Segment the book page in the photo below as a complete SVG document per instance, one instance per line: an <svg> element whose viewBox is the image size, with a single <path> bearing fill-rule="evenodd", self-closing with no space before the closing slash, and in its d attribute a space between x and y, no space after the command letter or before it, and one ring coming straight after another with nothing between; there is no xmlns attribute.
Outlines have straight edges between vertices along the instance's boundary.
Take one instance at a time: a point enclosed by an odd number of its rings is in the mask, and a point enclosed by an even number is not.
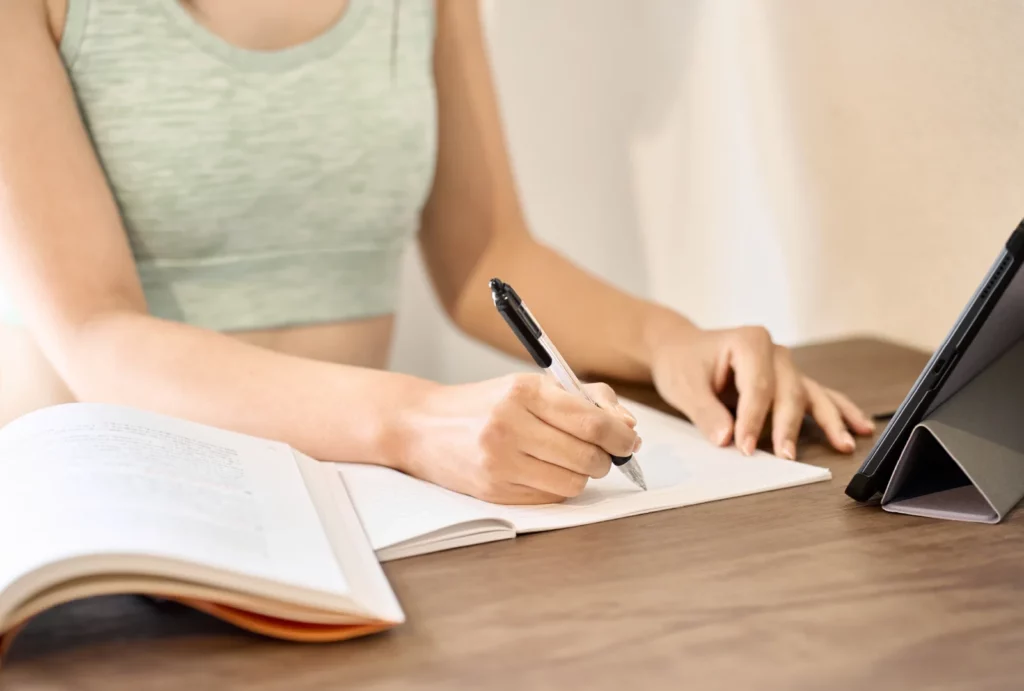
<svg viewBox="0 0 1024 691"><path fill-rule="evenodd" d="M387 468L362 464L336 463L374 550L380 550L451 527L480 520L501 520L495 515L492 505Z"/></svg>
<svg viewBox="0 0 1024 691"><path fill-rule="evenodd" d="M57 560L92 554L145 555L182 560L297 586L343 594L347 587L289 446L128 408L98 404L68 404L31 413L0 430L0 543L5 547L0 565L0 589L30 570Z"/></svg>
<svg viewBox="0 0 1024 691"><path fill-rule="evenodd" d="M405 620L404 612L381 566L380 561L367 536L350 495L341 475L333 463L317 461L293 449L293 455L317 509L321 524L347 582L350 596L354 604L369 618L397 623Z"/></svg>

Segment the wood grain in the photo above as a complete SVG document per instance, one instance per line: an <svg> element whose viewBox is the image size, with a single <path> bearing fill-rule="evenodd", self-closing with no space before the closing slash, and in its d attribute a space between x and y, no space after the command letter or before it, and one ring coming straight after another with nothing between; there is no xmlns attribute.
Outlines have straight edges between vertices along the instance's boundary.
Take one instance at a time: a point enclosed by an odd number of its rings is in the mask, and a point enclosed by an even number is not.
<svg viewBox="0 0 1024 691"><path fill-rule="evenodd" d="M60 607L35 620L16 643L0 680L1 689L322 689L716 689L1019 689L1024 666L1024 538L1019 517L997 526L960 524L892 515L848 501L842 490L869 447L864 443L853 457L839 457L816 445L802 448L802 459L832 468L831 482L518 539L390 563L385 567L410 619L394 632L335 645L289 645L247 635L199 614L176 607L162 609L136 597L101 598ZM925 355L890 344L865 339L810 347L798 353L799 362L824 383L843 388L868 408L895 408L924 364Z"/></svg>

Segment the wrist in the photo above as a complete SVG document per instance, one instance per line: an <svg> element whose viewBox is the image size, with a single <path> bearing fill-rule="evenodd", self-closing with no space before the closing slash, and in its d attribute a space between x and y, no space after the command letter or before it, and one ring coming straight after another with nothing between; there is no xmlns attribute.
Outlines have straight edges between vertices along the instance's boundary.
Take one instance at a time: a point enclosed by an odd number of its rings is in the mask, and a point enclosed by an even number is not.
<svg viewBox="0 0 1024 691"><path fill-rule="evenodd" d="M642 347L647 367L652 369L658 350L667 344L689 340L702 330L688 319L670 309L656 305L652 305L644 317L640 332Z"/></svg>
<svg viewBox="0 0 1024 691"><path fill-rule="evenodd" d="M422 411L427 400L444 386L438 383L409 376L404 378L392 396L381 409L379 420L374 437L374 457L380 465L409 474L415 474L412 464L416 461L415 447L418 439L422 434Z"/></svg>

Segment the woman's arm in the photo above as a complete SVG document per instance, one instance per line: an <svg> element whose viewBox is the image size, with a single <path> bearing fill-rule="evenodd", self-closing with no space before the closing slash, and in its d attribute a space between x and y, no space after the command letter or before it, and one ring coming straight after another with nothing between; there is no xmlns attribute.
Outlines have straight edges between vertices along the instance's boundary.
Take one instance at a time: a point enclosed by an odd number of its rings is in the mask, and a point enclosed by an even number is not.
<svg viewBox="0 0 1024 691"><path fill-rule="evenodd" d="M272 352L214 332L149 316L119 214L80 119L67 78L48 27L42 1L11 0L0 5L0 63L9 67L0 70L0 271L42 349L78 399L133 405L248 433L283 440L317 458L332 460L383 460L381 441L383 430L400 401L408 401L432 385L412 377L314 361Z"/></svg>
<svg viewBox="0 0 1024 691"><path fill-rule="evenodd" d="M463 331L508 353L522 357L525 351L495 312L486 282L495 275L516 286L572 366L581 374L627 380L650 381L650 341L657 338L663 322L682 328L689 324L680 316L624 293L578 267L534 239L528 231L518 199L501 126L476 2L438 0L438 31L434 68L439 96L439 154L433 190L424 211L421 243L435 287L448 314Z"/></svg>
<svg viewBox="0 0 1024 691"><path fill-rule="evenodd" d="M118 211L81 122L39 0L7 0L0 4L0 64L17 68L0 70L0 272L46 355L80 400L106 401L136 406L285 442L317 458L381 463L473 496L504 503L552 502L581 493L589 477L600 477L610 469L609 454L626 455L637 445L637 436L623 416L590 405L532 374L461 386L444 386L402 375L314 361L262 349L214 332L148 316L144 297ZM615 406L609 391L594 389L609 409Z"/></svg>
<svg viewBox="0 0 1024 691"><path fill-rule="evenodd" d="M491 305L486 281L494 275L515 285L572 366L585 376L653 382L662 396L694 421L709 439L721 445L734 440L741 450L751 454L770 414L775 452L794 459L796 440L805 412L811 412L838 450L852 451L855 445L846 425L858 433L871 433L874 424L849 400L798 373L786 349L774 344L766 330L757 326L706 332L669 310L625 294L579 268L530 236L518 201L493 88L477 3L460 0L438 0L438 34L434 65L439 101L439 155L434 187L424 211L421 244L438 293L449 315L462 330L485 342L521 358L526 354ZM731 386L738 391L735 417L721 399Z"/></svg>

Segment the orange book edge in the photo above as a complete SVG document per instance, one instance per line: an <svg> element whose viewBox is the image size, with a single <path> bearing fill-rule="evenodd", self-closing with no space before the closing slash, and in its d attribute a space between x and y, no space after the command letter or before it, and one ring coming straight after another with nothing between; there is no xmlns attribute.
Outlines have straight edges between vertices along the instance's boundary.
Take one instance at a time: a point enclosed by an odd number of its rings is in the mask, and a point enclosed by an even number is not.
<svg viewBox="0 0 1024 691"><path fill-rule="evenodd" d="M397 626L394 622L378 621L369 621L359 624L317 624L277 618L210 601L176 597L170 597L169 599L227 622L237 627L260 635L292 642L317 643L337 642L381 632ZM27 625L28 621L24 621L0 635L0 665L17 635Z"/></svg>

